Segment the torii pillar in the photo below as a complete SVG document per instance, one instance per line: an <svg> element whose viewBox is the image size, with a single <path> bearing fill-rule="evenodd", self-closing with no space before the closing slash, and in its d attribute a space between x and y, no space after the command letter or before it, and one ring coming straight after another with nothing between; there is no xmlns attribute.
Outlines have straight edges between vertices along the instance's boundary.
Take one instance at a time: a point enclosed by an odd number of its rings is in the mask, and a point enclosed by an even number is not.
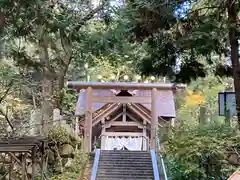
<svg viewBox="0 0 240 180"><path fill-rule="evenodd" d="M92 143L91 145L92 139L92 87L88 87L86 90L86 102L85 113L85 117L84 134L84 151L87 152L91 152L92 150Z"/></svg>
<svg viewBox="0 0 240 180"><path fill-rule="evenodd" d="M157 110L157 102L158 90L156 88L152 88L151 97L151 134L150 145L151 149L156 150L156 144L157 140L156 142L157 130L158 121Z"/></svg>

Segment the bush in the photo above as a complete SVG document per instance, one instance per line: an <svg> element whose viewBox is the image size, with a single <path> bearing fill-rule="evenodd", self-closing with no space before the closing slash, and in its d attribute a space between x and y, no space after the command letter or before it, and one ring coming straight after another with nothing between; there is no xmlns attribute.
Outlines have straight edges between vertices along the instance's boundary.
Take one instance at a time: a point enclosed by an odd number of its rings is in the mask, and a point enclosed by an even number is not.
<svg viewBox="0 0 240 180"><path fill-rule="evenodd" d="M239 151L240 149L239 147L240 137L235 129L221 125L213 124L211 125L198 127L188 128L183 132L183 126L174 132L169 140L165 156L166 156L167 168L170 179L175 180L201 179L218 179L222 178L227 179L237 168L237 166L232 164L228 161L228 156L229 150L235 149Z"/></svg>
<svg viewBox="0 0 240 180"><path fill-rule="evenodd" d="M74 156L74 158L72 162L71 166L67 167L65 167L62 173L57 175L52 176L50 179L51 180L68 180L79 179L77 178L83 179L80 177L83 177L84 173L84 171L88 162L89 158L88 154L78 151L77 151Z"/></svg>
<svg viewBox="0 0 240 180"><path fill-rule="evenodd" d="M48 129L46 136L48 137L48 143L51 144L61 145L62 144L71 144L74 148L75 146L75 145L80 143L81 140L76 137L68 132L64 127L57 125Z"/></svg>

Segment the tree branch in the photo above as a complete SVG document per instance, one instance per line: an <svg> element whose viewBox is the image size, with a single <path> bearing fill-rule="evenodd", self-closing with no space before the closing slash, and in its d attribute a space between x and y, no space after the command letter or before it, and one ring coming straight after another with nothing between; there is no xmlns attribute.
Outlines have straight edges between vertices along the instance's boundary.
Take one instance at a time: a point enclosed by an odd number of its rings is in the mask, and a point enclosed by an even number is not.
<svg viewBox="0 0 240 180"><path fill-rule="evenodd" d="M0 99L0 103L3 101L9 92L13 84L13 80L12 79L8 86L8 89L6 90L4 94Z"/></svg>
<svg viewBox="0 0 240 180"><path fill-rule="evenodd" d="M85 17L81 19L79 24L73 29L76 31L78 31L82 26L83 25L89 20L92 19L95 14L103 9L105 5L104 1L103 3L96 8L89 12Z"/></svg>
<svg viewBox="0 0 240 180"><path fill-rule="evenodd" d="M198 12L203 10L218 9L222 9L222 7L220 6L207 6L199 8L189 11L186 15L187 16L192 15L190 14L196 15L196 13L200 13Z"/></svg>
<svg viewBox="0 0 240 180"><path fill-rule="evenodd" d="M71 40L66 34L62 28L60 28L59 31L61 43L62 47L64 51L67 56L72 56L72 44Z"/></svg>
<svg viewBox="0 0 240 180"><path fill-rule="evenodd" d="M7 121L8 125L10 126L13 131L14 129L13 124L11 122L6 113L4 113L4 112L1 108L0 110L0 114L4 116L6 121Z"/></svg>

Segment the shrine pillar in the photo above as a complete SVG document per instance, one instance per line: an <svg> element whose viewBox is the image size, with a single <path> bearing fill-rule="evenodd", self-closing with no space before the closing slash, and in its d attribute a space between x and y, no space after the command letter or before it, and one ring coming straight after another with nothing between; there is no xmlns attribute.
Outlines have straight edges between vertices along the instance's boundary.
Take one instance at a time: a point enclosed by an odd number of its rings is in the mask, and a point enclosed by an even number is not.
<svg viewBox="0 0 240 180"><path fill-rule="evenodd" d="M157 126L158 122L157 109L157 94L158 92L156 88L154 88L152 89L151 98L151 137L150 141L151 149L156 150L156 146Z"/></svg>
<svg viewBox="0 0 240 180"><path fill-rule="evenodd" d="M86 100L85 117L84 134L84 151L87 152L91 152L92 150L92 87L88 87L86 90Z"/></svg>

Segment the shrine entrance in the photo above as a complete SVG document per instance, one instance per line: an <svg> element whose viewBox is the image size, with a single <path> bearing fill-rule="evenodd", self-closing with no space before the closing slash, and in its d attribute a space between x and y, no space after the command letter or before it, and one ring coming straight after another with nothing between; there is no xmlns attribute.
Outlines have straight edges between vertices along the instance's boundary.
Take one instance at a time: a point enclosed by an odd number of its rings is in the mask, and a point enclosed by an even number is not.
<svg viewBox="0 0 240 180"><path fill-rule="evenodd" d="M68 82L68 87L76 89L79 93L78 100L76 107L76 115L79 116L84 113L85 115L84 119L79 122L85 122L76 129L83 127L84 147L86 152L92 152L92 143L96 137L100 137L100 147L104 150L123 150L136 151L156 149L156 143L157 129L167 122L167 123L171 124L171 120L175 115L175 109L173 95L173 91L178 87L186 87L173 84L161 83L126 83L114 82L110 83L96 82Z"/></svg>

